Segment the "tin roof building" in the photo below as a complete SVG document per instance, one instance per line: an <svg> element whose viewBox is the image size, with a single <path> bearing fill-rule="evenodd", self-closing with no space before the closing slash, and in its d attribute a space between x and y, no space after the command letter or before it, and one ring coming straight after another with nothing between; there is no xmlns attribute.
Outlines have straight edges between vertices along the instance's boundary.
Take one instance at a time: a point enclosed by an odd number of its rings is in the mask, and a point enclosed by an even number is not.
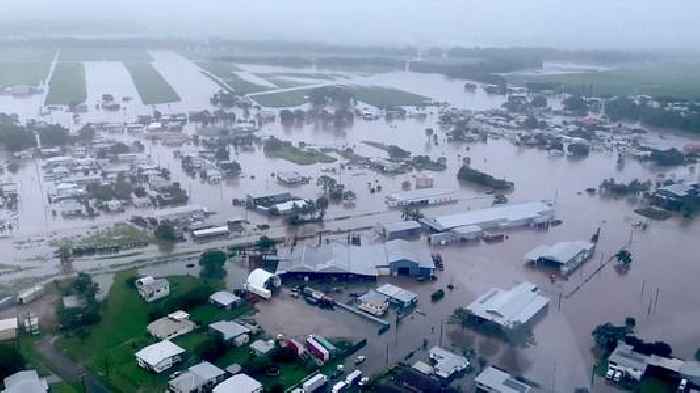
<svg viewBox="0 0 700 393"><path fill-rule="evenodd" d="M508 290L493 288L475 300L467 307L467 311L474 317L480 320L493 323L505 330L511 330L527 324L548 305L549 299L543 296L539 295L539 290L535 285L529 282L524 282Z"/></svg>

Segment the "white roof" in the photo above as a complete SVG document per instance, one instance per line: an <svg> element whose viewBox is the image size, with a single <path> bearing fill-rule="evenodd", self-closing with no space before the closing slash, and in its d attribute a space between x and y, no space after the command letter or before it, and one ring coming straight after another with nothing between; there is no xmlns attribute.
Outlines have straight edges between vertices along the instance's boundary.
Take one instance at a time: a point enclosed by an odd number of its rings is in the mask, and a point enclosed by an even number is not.
<svg viewBox="0 0 700 393"><path fill-rule="evenodd" d="M475 380L476 383L491 388L493 391L503 393L529 393L533 388L524 383L517 380L511 375L492 366L491 366L478 375Z"/></svg>
<svg viewBox="0 0 700 393"><path fill-rule="evenodd" d="M165 340L158 343L147 346L136 353L135 356L151 366L155 366L164 360L181 354L187 351L167 340Z"/></svg>
<svg viewBox="0 0 700 393"><path fill-rule="evenodd" d="M44 393L48 392L48 385L46 379L40 378L35 370L24 370L11 375L3 380L6 389L2 393Z"/></svg>
<svg viewBox="0 0 700 393"><path fill-rule="evenodd" d="M240 335L250 333L250 329L236 322L232 321L220 321L209 324L209 327L219 332L223 335L224 340L228 340L240 336Z"/></svg>
<svg viewBox="0 0 700 393"><path fill-rule="evenodd" d="M436 362L434 369L437 375L443 378L448 378L455 373L465 369L469 366L469 362L466 357L456 354L439 347L432 347L429 352L429 357Z"/></svg>
<svg viewBox="0 0 700 393"><path fill-rule="evenodd" d="M266 283L275 275L261 268L256 268L258 269L253 270L248 277L247 282L247 286L260 289L266 289Z"/></svg>
<svg viewBox="0 0 700 393"><path fill-rule="evenodd" d="M568 242L561 242L551 245L543 245L535 248L526 254L526 260L531 261L535 261L542 258L561 264L565 264L574 258L583 251L592 249L593 245L592 243L584 241L572 241Z"/></svg>
<svg viewBox="0 0 700 393"><path fill-rule="evenodd" d="M540 202L530 202L527 203L504 205L449 215L441 216L428 220L429 223L439 230L443 231L458 227L476 225L482 227L487 227L491 225L506 225L511 223L529 219L533 219L544 216L549 217L553 216L554 210L548 203Z"/></svg>
<svg viewBox="0 0 700 393"><path fill-rule="evenodd" d="M376 289L376 292L380 293L390 298L395 299L404 303L408 303L414 301L418 296L414 293L394 285L390 284L385 284Z"/></svg>
<svg viewBox="0 0 700 393"><path fill-rule="evenodd" d="M493 288L470 304L466 309L471 313L483 319L489 320L498 324L506 328L514 328L529 321L541 310L549 304L549 299L538 294L538 288L533 284L529 282L524 282L508 290Z"/></svg>
<svg viewBox="0 0 700 393"><path fill-rule="evenodd" d="M204 361L189 368L189 371L194 374L206 381L210 381L215 379L224 374L223 370L207 361Z"/></svg>
<svg viewBox="0 0 700 393"><path fill-rule="evenodd" d="M4 319L0 320L0 331L3 331L13 329L17 329L18 325L18 319L16 318L11 318L7 319Z"/></svg>
<svg viewBox="0 0 700 393"><path fill-rule="evenodd" d="M426 188L422 189L417 189L410 191L405 191L393 193L386 196L386 199L399 202L409 202L427 199L434 198L449 196L453 195L455 191L450 189L430 188Z"/></svg>
<svg viewBox="0 0 700 393"><path fill-rule="evenodd" d="M261 383L245 374L237 374L222 382L214 388L213 393L253 393L261 391L262 387Z"/></svg>
<svg viewBox="0 0 700 393"><path fill-rule="evenodd" d="M237 302L241 299L233 293L226 291L219 291L214 293L210 297L211 300L219 304L226 306Z"/></svg>

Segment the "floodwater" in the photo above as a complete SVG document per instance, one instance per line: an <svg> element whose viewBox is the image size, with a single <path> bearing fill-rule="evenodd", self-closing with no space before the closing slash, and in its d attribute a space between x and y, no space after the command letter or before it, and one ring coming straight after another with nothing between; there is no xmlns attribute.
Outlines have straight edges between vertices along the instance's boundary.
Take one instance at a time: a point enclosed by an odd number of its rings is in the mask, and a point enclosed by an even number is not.
<svg viewBox="0 0 700 393"><path fill-rule="evenodd" d="M662 169L629 159L620 167L615 153L594 151L587 159L552 158L544 151L514 146L504 139L475 144L447 144L441 136L437 147L427 140L424 129L430 127L437 129L435 113L423 121L410 120L390 122L356 120L353 126L341 132L308 125L300 128L284 128L278 123L266 125L262 132L287 140L331 147L352 146L362 155L383 156L383 151L361 144L364 139L394 144L418 154L447 158L448 170L432 173L436 187L457 189L460 201L456 204L424 209L426 215L449 213L489 206L492 199L478 188L460 185L455 177L463 157L469 156L474 167L516 183L510 201L553 200L563 224L545 232L526 229L510 231L505 243L435 248L444 257L445 269L434 283L421 283L399 280L398 284L418 293L420 314L415 314L382 336L376 336L377 326L344 312L318 310L285 295L259 305L258 319L270 334L284 333L293 337L311 333L369 338L369 345L361 351L369 356L362 368L375 373L388 363L393 363L421 346L425 338L431 346L440 342L440 326L458 306L464 306L491 287L509 288L518 281L531 280L552 300L547 313L534 327L532 346L513 348L500 341L445 323L443 344L468 344L496 364L522 374L553 391L572 391L574 387L590 385L592 334L594 326L607 321L621 324L626 316L636 317L639 335L649 339L669 341L677 356L691 358L700 341L700 298L695 296L700 267L696 242L700 235L700 223L676 218L649 224L648 230L634 230L632 224L642 219L633 212L638 202L628 199L610 199L582 192L586 187L597 187L603 179L613 177L619 181L654 179L660 173L693 179L686 168ZM221 223L231 216L246 216L253 224L270 223L276 233L285 233L281 221L231 206L231 199L253 192L290 190L299 197L316 198L320 192L315 183L293 188L282 187L270 175L276 171L293 169L317 178L322 168L339 166L332 164L302 166L265 158L260 148L234 153L233 158L242 164L243 175L214 186L185 176L169 147L144 141L152 160L172 171L173 180L179 181L191 194L191 203L204 205L216 213L209 221ZM56 236L126 218L134 212L113 216L102 216L95 221L54 219L43 207L44 191L36 161L23 162L18 177L21 185L19 238L0 240L0 248L11 262L28 270L19 273L0 275L0 283L29 276L48 276L61 272L55 260L48 258L49 248L39 244L19 250L15 241ZM342 171L337 178L358 196L355 209L331 204L327 217L351 216L348 220L326 222L325 228L349 228L399 220L401 212L385 208L384 195L401 190L401 183L414 175L383 176L362 168ZM503 98L463 92L463 81L452 81L439 76L401 72L357 77L352 80L406 89L463 107L479 110L499 106ZM536 246L560 241L589 239L599 226L602 232L596 256L565 281L550 282L548 274L524 266L523 255ZM193 78L197 67L185 64L181 57L170 62L157 56L157 66L181 96L188 97L183 101L198 108L206 107L205 93L213 88L200 80L190 81L178 80L180 71ZM604 268L572 296L568 296L600 263L622 247L628 245L635 261L627 274L619 274L611 265ZM173 257L172 262L140 267L153 274L193 274L183 260ZM77 261L73 269L110 273L127 259ZM456 287L441 302L431 304L430 293L451 283ZM244 267L232 265L228 285L235 288L245 275ZM665 139L652 135L650 139L679 146L692 140L680 134ZM378 181L384 187L381 193L370 193L367 183ZM176 247L175 253L208 246L190 244ZM140 258L159 254L159 250L147 249ZM196 150L195 146L183 146L181 150ZM168 253L161 254L162 261L169 259Z"/></svg>

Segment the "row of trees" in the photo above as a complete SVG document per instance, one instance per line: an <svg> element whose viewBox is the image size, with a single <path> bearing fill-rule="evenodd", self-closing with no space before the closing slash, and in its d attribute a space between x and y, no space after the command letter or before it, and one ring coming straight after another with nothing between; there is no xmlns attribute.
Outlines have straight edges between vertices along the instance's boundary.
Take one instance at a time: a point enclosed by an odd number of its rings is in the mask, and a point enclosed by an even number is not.
<svg viewBox="0 0 700 393"><path fill-rule="evenodd" d="M37 134L41 142L42 147L51 147L64 146L72 143L92 140L95 135L95 130L88 126L82 128L76 136L72 137L67 129L57 124L53 125L31 123L26 126L20 125L7 115L0 118L0 144L10 151L17 151L37 147Z"/></svg>
<svg viewBox="0 0 700 393"><path fill-rule="evenodd" d="M688 111L682 112L670 110L663 107L654 107L643 101L639 103L627 97L620 97L606 101L606 113L612 121L624 120L633 121L638 121L651 126L663 128L671 128L694 132L700 132L700 107L694 104L689 104Z"/></svg>

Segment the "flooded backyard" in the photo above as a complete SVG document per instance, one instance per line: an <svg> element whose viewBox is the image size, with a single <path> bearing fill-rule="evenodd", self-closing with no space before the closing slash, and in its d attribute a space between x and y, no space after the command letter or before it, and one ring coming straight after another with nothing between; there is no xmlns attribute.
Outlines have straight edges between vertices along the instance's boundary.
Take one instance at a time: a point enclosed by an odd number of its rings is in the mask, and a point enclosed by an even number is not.
<svg viewBox="0 0 700 393"><path fill-rule="evenodd" d="M413 153L446 158L447 171L426 173L434 177L436 187L457 190L458 203L421 209L429 216L491 206L492 198L481 189L460 184L456 176L464 157L469 157L473 167L515 183L514 191L507 196L511 202L551 200L563 224L542 232L530 229L508 231L504 243L431 248L445 260L445 268L434 282L420 283L406 280L380 279L419 293L419 311L379 337L377 326L348 313L317 309L283 292L281 296L258 304L256 318L269 334L368 337L368 346L360 352L369 359L360 368L374 374L422 346L425 338L431 346L441 343L472 347L492 362L522 375L553 391L571 391L577 386L589 386L593 361L591 330L603 322L623 323L625 317L635 317L640 336L670 342L677 357L692 358L700 340L700 297L696 296L700 265L695 241L700 240L700 223L679 218L651 222L645 231L632 226L642 218L633 212L638 202L628 198L614 199L583 192L609 178L623 181L655 179L659 173L673 173L696 180L685 168L662 169L630 159L620 166L613 152L595 151L583 160L549 156L546 151L516 146L504 138L481 143L447 143L441 135L437 146L426 137L425 128L438 129L436 110L424 120L370 121L356 119L352 126L338 131L309 125L287 128L277 122L264 125L260 133L289 141L340 149L351 146L358 155L377 156L384 152L361 142L370 141L394 144ZM270 224L271 230L244 234L240 240L256 240L262 233L291 236L319 228L315 226L287 230L282 221L232 205L232 199L242 199L249 193L288 191L302 198L316 199L322 193L315 182L292 188L280 185L271 174L292 169L315 179L339 163L300 166L281 159L267 159L259 145L250 151L234 151L230 158L241 163L242 175L215 185L186 175L172 153L174 148L144 139L145 151L157 165L165 167L190 195L190 204L205 206L214 213L207 221L220 224L232 217L244 217L253 224ZM20 185L19 228L14 238L0 239L0 249L5 257L0 263L13 267L0 274L0 285L9 285L28 278L46 278L63 272L48 244L50 240L123 220L145 211L132 209L120 214L105 214L93 220L69 219L53 216L46 204L47 190L37 160L23 160L15 177ZM551 301L546 315L534 327L532 345L513 348L500 339L484 336L450 323L449 317L457 307L465 306L492 287L508 288L523 280L534 282ZM401 190L403 181L412 180L416 173L390 176L357 167L340 171L337 178L358 196L353 209L331 203L324 229L349 229L402 220L400 210L387 208L384 196ZM347 80L356 84L393 87L420 94L464 109L482 110L500 107L505 97L464 91L464 81L448 79L440 75L395 72L371 75L351 75ZM187 266L203 247L229 245L232 241L180 245L168 252L151 245L133 257L75 260L72 269L93 271L105 292L112 271L137 266L145 273L157 275L197 274L197 270ZM212 109L209 98L220 87L204 76L193 62L171 52L153 52L154 66L182 98L180 102L155 106L166 112ZM90 108L83 120L132 121L136 115L150 112L151 107L143 104L124 66L118 62L86 62L88 105L104 93L134 97L126 110L109 114ZM524 255L539 244L589 239L599 226L602 232L595 256L566 280L551 281L548 274L525 266ZM587 280L595 269L625 245L635 258L630 270L622 275L609 265ZM31 116L42 104L34 98L4 103L7 97L0 97L0 109ZM231 263L227 280L229 288L239 287L248 268ZM663 139L649 134L650 140L680 146L693 140L680 134ZM452 283L444 299L432 304L429 294ZM74 128L67 117L56 114L50 118ZM127 143L140 138L123 135L110 135ZM382 184L381 192L370 192L368 182ZM190 144L176 149L196 153L198 147ZM244 66L248 72L261 72L269 69ZM184 132L195 133L190 125ZM370 240L375 234L363 233Z"/></svg>

